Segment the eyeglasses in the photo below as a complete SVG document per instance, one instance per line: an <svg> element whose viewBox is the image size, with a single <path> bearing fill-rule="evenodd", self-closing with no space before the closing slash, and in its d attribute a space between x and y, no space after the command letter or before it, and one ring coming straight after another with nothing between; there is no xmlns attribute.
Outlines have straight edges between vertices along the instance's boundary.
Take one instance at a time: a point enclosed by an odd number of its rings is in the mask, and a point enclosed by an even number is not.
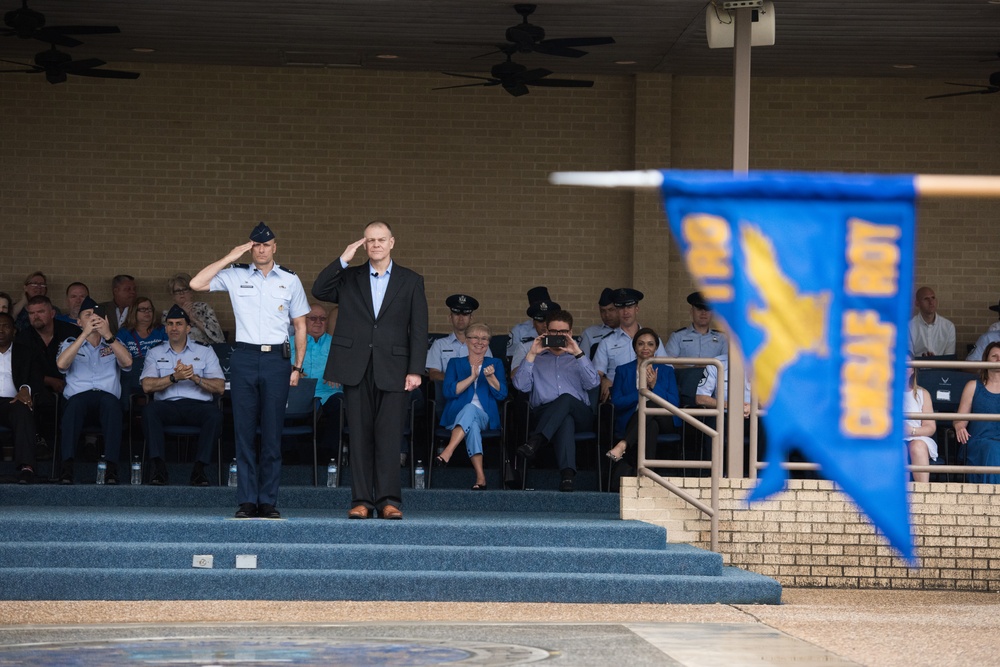
<svg viewBox="0 0 1000 667"><path fill-rule="evenodd" d="M182 289L178 289L172 290L173 295L174 294L181 294L186 293L192 291L190 288L184 288Z"/></svg>
<svg viewBox="0 0 1000 667"><path fill-rule="evenodd" d="M548 333L551 335L569 335L571 332L571 330L567 329L556 330L552 329L548 329Z"/></svg>
<svg viewBox="0 0 1000 667"><path fill-rule="evenodd" d="M489 337L479 336L468 336L467 339L472 341L481 342L489 342L490 338Z"/></svg>
<svg viewBox="0 0 1000 667"><path fill-rule="evenodd" d="M26 283L25 286L27 287L42 288L46 288L48 284L44 283L37 283L33 282L31 283Z"/></svg>
<svg viewBox="0 0 1000 667"><path fill-rule="evenodd" d="M326 321L328 318L324 316L308 316L305 318L309 321L315 322Z"/></svg>
<svg viewBox="0 0 1000 667"><path fill-rule="evenodd" d="M153 308L149 307L140 307L136 309L137 312L146 313L151 313L153 312Z"/></svg>

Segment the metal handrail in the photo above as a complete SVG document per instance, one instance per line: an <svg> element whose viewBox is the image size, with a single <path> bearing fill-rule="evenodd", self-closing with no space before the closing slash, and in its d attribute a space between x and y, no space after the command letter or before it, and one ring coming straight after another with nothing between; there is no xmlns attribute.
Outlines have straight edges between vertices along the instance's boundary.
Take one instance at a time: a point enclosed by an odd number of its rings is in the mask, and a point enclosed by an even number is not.
<svg viewBox="0 0 1000 667"><path fill-rule="evenodd" d="M710 517L711 550L718 552L719 485L722 466L722 438L725 409L725 376L721 362L713 358L675 358L655 357L639 363L637 367L637 385L639 397L637 408L638 429L637 442L638 465L637 474L650 479ZM651 364L697 366L713 365L717 368L716 408L692 408L684 409L674 405L654 394L646 385L645 368ZM647 416L675 416L712 438L710 461L696 461L645 459L646 420ZM650 465L659 468L711 468L711 487L710 506L706 504L650 469ZM695 417L700 416L715 416L717 425L714 429ZM659 407L648 407L649 400Z"/></svg>

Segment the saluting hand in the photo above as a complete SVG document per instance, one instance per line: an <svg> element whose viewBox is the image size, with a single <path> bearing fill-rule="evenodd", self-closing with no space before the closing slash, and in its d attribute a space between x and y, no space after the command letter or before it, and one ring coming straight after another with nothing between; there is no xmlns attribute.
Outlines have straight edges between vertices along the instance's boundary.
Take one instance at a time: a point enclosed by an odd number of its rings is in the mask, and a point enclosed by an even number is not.
<svg viewBox="0 0 1000 667"><path fill-rule="evenodd" d="M254 243L253 241L247 241L249 242L234 247L226 257L226 262L230 263L234 262L253 247Z"/></svg>
<svg viewBox="0 0 1000 667"><path fill-rule="evenodd" d="M358 241L352 243L347 246L341 256L342 261L348 265L355 255L358 249L362 247L365 243L365 238L363 238Z"/></svg>

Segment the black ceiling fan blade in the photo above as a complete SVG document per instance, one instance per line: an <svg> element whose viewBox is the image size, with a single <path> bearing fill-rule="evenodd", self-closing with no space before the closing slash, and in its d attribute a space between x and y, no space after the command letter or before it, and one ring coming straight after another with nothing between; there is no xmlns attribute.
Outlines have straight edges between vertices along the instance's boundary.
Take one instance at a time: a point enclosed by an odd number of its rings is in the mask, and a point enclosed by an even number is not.
<svg viewBox="0 0 1000 667"><path fill-rule="evenodd" d="M80 70L84 70L102 66L107 64L105 61L95 58L76 61L70 61L60 65L59 68L72 73L76 73Z"/></svg>
<svg viewBox="0 0 1000 667"><path fill-rule="evenodd" d="M44 32L44 29L36 32L33 37L38 40L55 46L72 47L81 46L83 42L67 35L54 32Z"/></svg>
<svg viewBox="0 0 1000 667"><path fill-rule="evenodd" d="M20 62L21 61L17 61L2 59L0 59L0 62L5 63L17 65L32 68L37 68L37 66L33 64ZM12 71L19 71L17 70L9 70Z"/></svg>
<svg viewBox="0 0 1000 667"><path fill-rule="evenodd" d="M477 83L461 84L449 86L439 87L432 88L431 90L441 90L458 88L473 87L494 86L499 84L499 81L491 82L493 81L486 81L488 82Z"/></svg>
<svg viewBox="0 0 1000 667"><path fill-rule="evenodd" d="M33 68L31 69L10 69L0 70L0 73L37 73L43 71L41 68Z"/></svg>
<svg viewBox="0 0 1000 667"><path fill-rule="evenodd" d="M550 70L542 68L535 68L537 69L527 70L516 75L512 78L514 83L531 83L541 79L554 73Z"/></svg>
<svg viewBox="0 0 1000 667"><path fill-rule="evenodd" d="M594 81L584 80L554 79L539 79L541 80L525 82L529 85L538 86L573 88L588 88L594 86Z"/></svg>
<svg viewBox="0 0 1000 667"><path fill-rule="evenodd" d="M557 47L573 48L577 47L606 45L616 43L612 37L585 37L583 38L558 38L541 40L540 44Z"/></svg>
<svg viewBox="0 0 1000 667"><path fill-rule="evenodd" d="M124 79L134 80L140 77L140 73L134 72L93 68L88 69L76 70L69 70L68 73L81 76L101 78Z"/></svg>
<svg viewBox="0 0 1000 667"><path fill-rule="evenodd" d="M530 91L524 83L507 83L503 85L504 90L514 97L517 97L529 94Z"/></svg>
<svg viewBox="0 0 1000 667"><path fill-rule="evenodd" d="M485 81L497 81L496 79L489 77L450 72L443 72L441 73L450 76L465 78L477 79Z"/></svg>
<svg viewBox="0 0 1000 667"><path fill-rule="evenodd" d="M934 95L925 97L924 99L935 99L959 96L988 94L999 91L1000 88L991 90L989 89L983 90L965 91L953 93Z"/></svg>
<svg viewBox="0 0 1000 667"><path fill-rule="evenodd" d="M118 26L70 25L72 26L45 26L37 32L52 32L61 34L80 35L115 34L122 32Z"/></svg>
<svg viewBox="0 0 1000 667"><path fill-rule="evenodd" d="M540 42L532 45L531 49L536 52L547 55L577 58L587 55L588 52L572 48L551 45L545 42Z"/></svg>
<svg viewBox="0 0 1000 667"><path fill-rule="evenodd" d="M989 86L982 84L961 83L957 82L945 82L946 85L960 86L982 88L988 88Z"/></svg>

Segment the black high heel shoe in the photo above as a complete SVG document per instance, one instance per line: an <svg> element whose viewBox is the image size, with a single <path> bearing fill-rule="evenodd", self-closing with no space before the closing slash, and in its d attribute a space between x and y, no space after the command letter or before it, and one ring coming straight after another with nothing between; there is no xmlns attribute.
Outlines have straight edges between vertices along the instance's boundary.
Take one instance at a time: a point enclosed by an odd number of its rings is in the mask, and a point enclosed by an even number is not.
<svg viewBox="0 0 1000 667"><path fill-rule="evenodd" d="M440 468L444 468L448 466L448 461L444 459L439 455L436 455L434 461L434 466Z"/></svg>

